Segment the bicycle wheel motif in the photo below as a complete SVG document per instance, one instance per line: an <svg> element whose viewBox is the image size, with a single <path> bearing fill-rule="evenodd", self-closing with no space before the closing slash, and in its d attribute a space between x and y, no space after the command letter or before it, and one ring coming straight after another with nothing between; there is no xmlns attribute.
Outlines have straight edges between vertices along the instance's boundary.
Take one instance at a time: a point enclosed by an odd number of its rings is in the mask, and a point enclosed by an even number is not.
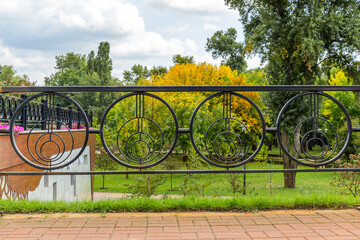
<svg viewBox="0 0 360 240"><path fill-rule="evenodd" d="M13 148L19 157L28 164L36 168L46 170L53 170L62 168L69 165L81 156L86 147L89 135L89 125L87 117L84 111L78 103L66 96L55 93L40 93L24 100L14 113L10 125L10 137ZM65 122L65 111L59 107L58 102L64 103L68 106L78 110L77 114L82 119L84 128L85 134L78 134L75 139L73 132L72 127L70 122ZM28 129L19 136L15 136L14 128L19 121L19 114L26 115ZM38 116L34 117L34 111L39 112L41 111L42 117ZM24 139L26 133L26 142Z"/></svg>
<svg viewBox="0 0 360 240"><path fill-rule="evenodd" d="M212 95L208 97L199 104L192 115L190 123L190 135L193 146L199 155L208 162L216 166L228 168L240 166L252 160L261 149L265 135L265 122L260 110L252 100L243 95L231 92L220 92Z"/></svg>
<svg viewBox="0 0 360 240"><path fill-rule="evenodd" d="M341 157L351 140L352 130L351 119L345 107L335 98L330 95L323 93L303 93L294 97L287 102L281 110L277 119L277 136L281 147L286 154L293 160L301 164L308 166L320 166L328 164L336 160ZM343 123L346 127L347 131L344 142L340 142L338 128L341 126L335 126L329 119L333 118L330 113L325 111L326 105L333 105L332 113L336 115L339 119L343 119ZM292 131L292 137L289 137L289 142L293 149L292 153L284 146L282 129L286 128L291 133ZM292 123L287 123L288 119L293 119ZM299 111L295 110L298 108L303 108ZM294 127L293 122L297 123Z"/></svg>
<svg viewBox="0 0 360 240"><path fill-rule="evenodd" d="M105 112L102 119L100 129L102 142L104 147L107 152L114 160L123 165L132 168L138 168L138 169L151 167L158 164L168 157L175 146L178 132L178 122L174 111L165 101L156 95L145 93L131 93L121 97L111 104Z"/></svg>

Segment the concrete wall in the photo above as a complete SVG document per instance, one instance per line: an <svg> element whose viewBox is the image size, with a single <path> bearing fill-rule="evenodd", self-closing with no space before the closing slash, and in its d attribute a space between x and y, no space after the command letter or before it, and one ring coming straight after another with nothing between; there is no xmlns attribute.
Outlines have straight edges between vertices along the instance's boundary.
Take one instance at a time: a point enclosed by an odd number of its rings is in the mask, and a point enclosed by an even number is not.
<svg viewBox="0 0 360 240"><path fill-rule="evenodd" d="M72 177L70 175L64 176L39 176L4 176L0 177L0 199L13 199L46 200L64 200L68 201L79 200L91 200L93 196L93 177L88 175L80 175ZM8 134L0 134L0 172L24 172L28 171L35 172L42 172L42 170L32 167L21 160L14 151L10 142L10 138ZM78 159L70 165L62 169L52 171L93 171L95 164L95 134L90 134L86 149ZM75 139L80 139L85 135L84 131L73 131L75 142L74 149L71 154L70 159L80 151L81 147ZM27 134L24 132L17 137L17 143L26 143ZM20 146L21 149L26 146Z"/></svg>
<svg viewBox="0 0 360 240"><path fill-rule="evenodd" d="M88 175L70 175L62 176L58 176L42 176L39 186L33 191L29 191L28 196L28 200L39 200L43 201L58 200L72 201L77 200L92 200L91 189L91 177ZM74 162L70 165L60 170L54 170L54 172L69 171L73 172L90 171L90 148L86 146L86 148L82 155ZM70 158L77 155L80 149L76 149L71 153Z"/></svg>

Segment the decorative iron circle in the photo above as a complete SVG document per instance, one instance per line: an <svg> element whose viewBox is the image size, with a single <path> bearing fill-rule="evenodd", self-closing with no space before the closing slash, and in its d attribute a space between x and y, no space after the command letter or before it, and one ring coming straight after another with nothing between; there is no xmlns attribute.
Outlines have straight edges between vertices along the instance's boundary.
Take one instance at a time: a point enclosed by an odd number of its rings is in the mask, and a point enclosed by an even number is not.
<svg viewBox="0 0 360 240"><path fill-rule="evenodd" d="M19 157L26 163L36 168L44 170L56 170L68 166L81 156L86 147L89 136L89 123L85 112L77 102L70 98L64 95L56 93L40 93L24 100L15 111L11 120L10 127L10 137L12 146ZM80 144L76 142L71 128L68 123L61 121L61 116L56 115L55 107L56 103L55 98L65 100L67 104L74 106L83 120L85 136L77 138L81 140ZM16 123L18 123L18 118L20 114L24 114L24 111L29 112L30 115L33 114L33 109L38 110L31 101L36 99L46 99L42 106L42 110L43 118L38 117L33 118L29 128L20 136L16 136L14 130ZM76 146L81 150L74 152ZM24 134L26 134L26 143L25 141ZM24 147L24 142L27 147Z"/></svg>
<svg viewBox="0 0 360 240"><path fill-rule="evenodd" d="M191 117L190 124L190 138L193 146L197 153L207 162L218 167L229 168L237 167L245 164L253 159L259 152L263 144L265 136L265 120L258 106L249 98L240 94L232 92L219 92L208 97L199 104L194 111ZM223 97L222 116L212 121L203 133L198 133L195 128L195 120L201 108L211 101L210 100ZM251 130L246 124L246 117L241 120L236 115L236 113L232 113L232 101L237 98L247 104L254 109L259 121L258 134L255 134L255 127ZM254 137L258 137L260 135L257 146L254 143ZM251 146L256 146L256 149L252 152ZM203 139L202 141L198 141L197 139ZM220 101L217 102L221 105Z"/></svg>
<svg viewBox="0 0 360 240"><path fill-rule="evenodd" d="M175 147L178 136L178 121L175 112L168 103L161 98L155 95L147 93L129 93L119 98L110 105L105 112L102 118L100 128L100 134L103 146L111 158L123 165L130 168L141 169L152 167L160 163L168 157ZM160 114L147 109L150 104L160 105L163 107L162 111L166 111L168 115L168 119L159 119L157 122L154 118L159 118ZM116 111L116 107L126 103L130 105L125 111L130 115L128 119L121 119L126 118L125 114L118 114L116 118L112 116L112 111ZM166 125L160 126L166 122L172 121L173 129L167 130L163 130ZM166 138L170 135L174 137L173 141ZM168 146L169 150L164 149ZM110 136L114 136L112 140Z"/></svg>
<svg viewBox="0 0 360 240"><path fill-rule="evenodd" d="M293 160L303 165L312 167L323 166L333 162L340 158L345 151L351 140L352 132L352 126L349 113L341 102L332 96L328 94L320 92L315 93L311 92L302 93L290 99L283 107L279 113L276 123L278 141L282 149L287 156ZM284 117L290 105L300 98L305 98L309 95L309 100L306 99L302 101L309 101L310 105L310 117L306 117L293 128L294 130L292 136L292 144L290 144L294 150L293 155L287 150L282 141L281 125ZM325 98L335 103L339 109L337 115L342 113L346 119L347 131L347 135L344 144L340 147L338 132L335 126L327 119L320 115L321 102L320 97ZM295 142L295 136L299 135L299 139ZM298 157L294 156L295 153ZM288 127L290 130L292 127Z"/></svg>

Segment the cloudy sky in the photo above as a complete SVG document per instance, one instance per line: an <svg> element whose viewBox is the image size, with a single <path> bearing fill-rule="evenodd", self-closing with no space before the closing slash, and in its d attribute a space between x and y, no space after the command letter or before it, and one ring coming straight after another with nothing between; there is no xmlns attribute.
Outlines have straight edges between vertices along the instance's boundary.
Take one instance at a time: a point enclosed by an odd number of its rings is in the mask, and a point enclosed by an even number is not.
<svg viewBox="0 0 360 240"><path fill-rule="evenodd" d="M148 66L159 65L168 66L172 65L171 57L176 54L189 55L194 56L196 62L207 62L215 64L221 62L213 60L210 54L205 51L206 39L218 30L225 30L231 26L238 30L238 40L243 41L242 27L238 19L238 13L224 5L224 0L83 0L0 0L0 65L13 65L19 74L27 73L31 81L37 81L38 86L43 84L43 78L54 72L55 56L69 52L87 54L92 50L96 51L100 41L108 41L111 46L111 57L113 61L113 75L121 79L123 70L128 69L135 64L140 64ZM259 67L260 62L258 58L247 59L249 68Z"/></svg>

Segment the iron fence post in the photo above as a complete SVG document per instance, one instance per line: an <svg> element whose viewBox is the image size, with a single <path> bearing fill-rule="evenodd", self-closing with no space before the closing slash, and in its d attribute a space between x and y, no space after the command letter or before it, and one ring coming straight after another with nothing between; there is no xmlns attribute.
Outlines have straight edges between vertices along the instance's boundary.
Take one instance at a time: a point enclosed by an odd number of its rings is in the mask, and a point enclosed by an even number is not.
<svg viewBox="0 0 360 240"><path fill-rule="evenodd" d="M26 105L22 111L21 118L21 122L22 126L24 129L25 131L27 127L27 107ZM22 93L21 97L23 100L24 101L28 96L23 94Z"/></svg>
<svg viewBox="0 0 360 240"><path fill-rule="evenodd" d="M55 112L57 112L56 116L57 114L56 118L57 122L56 127L58 130L61 129L61 123L62 113L61 104L57 104L57 111Z"/></svg>
<svg viewBox="0 0 360 240"><path fill-rule="evenodd" d="M80 129L81 125L80 123L81 121L81 115L79 110L77 113L77 129Z"/></svg>
<svg viewBox="0 0 360 240"><path fill-rule="evenodd" d="M91 110L90 114L89 119L88 117L90 127L93 127L93 113Z"/></svg>
<svg viewBox="0 0 360 240"><path fill-rule="evenodd" d="M72 129L73 114L72 108L70 105L69 110L69 128Z"/></svg>
<svg viewBox="0 0 360 240"><path fill-rule="evenodd" d="M41 130L46 130L46 126L47 110L47 101L45 100L41 100L42 105L41 106L41 118L42 122L41 126Z"/></svg>

